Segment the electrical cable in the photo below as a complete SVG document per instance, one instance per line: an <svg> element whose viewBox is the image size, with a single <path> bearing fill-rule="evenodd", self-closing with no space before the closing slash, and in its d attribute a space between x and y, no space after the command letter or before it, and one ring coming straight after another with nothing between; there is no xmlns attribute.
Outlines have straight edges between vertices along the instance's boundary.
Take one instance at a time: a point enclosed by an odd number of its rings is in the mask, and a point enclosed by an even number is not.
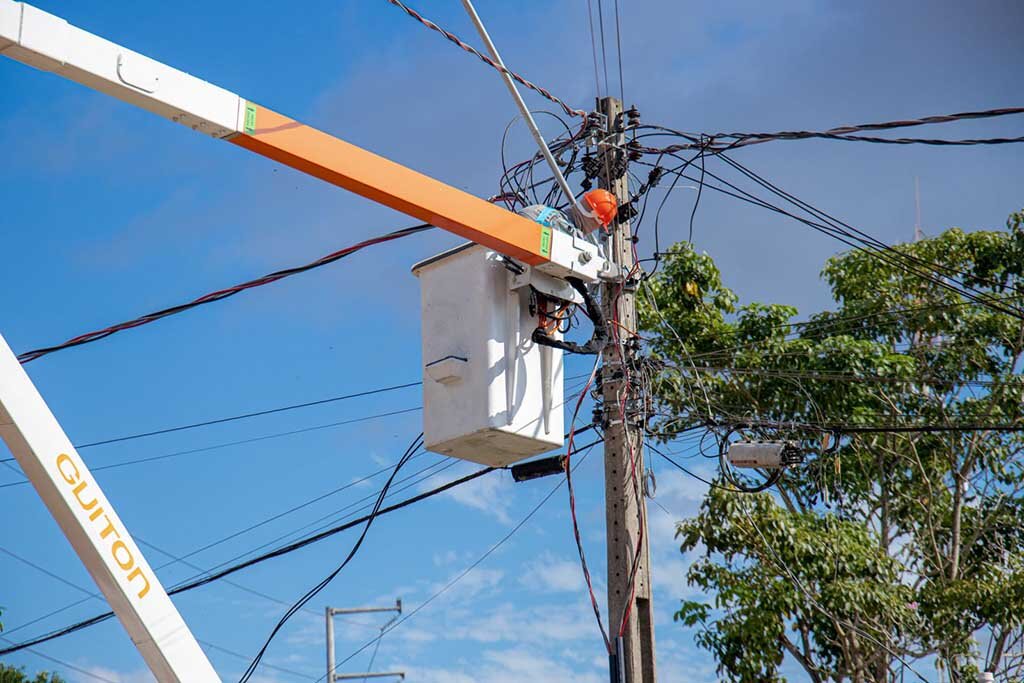
<svg viewBox="0 0 1024 683"><path fill-rule="evenodd" d="M407 614L387 628L384 633L388 633L406 622L448 591L480 565L510 539L537 514L540 510L559 490L566 483L567 479L562 479L507 533L458 574ZM336 664L336 669L342 666L374 644L375 638L365 643ZM591 448L602 441L597 441L575 451L582 454L579 460L566 471L574 471L584 462ZM318 683L326 678L326 674L318 679Z"/></svg>
<svg viewBox="0 0 1024 683"><path fill-rule="evenodd" d="M74 671L95 680L105 683L120 683L120 682L74 665L62 660L53 657L31 648L26 648L26 650L34 655L51 663L56 664L68 670ZM13 642L4 636L0 635L0 640L7 642Z"/></svg>
<svg viewBox="0 0 1024 683"><path fill-rule="evenodd" d="M190 449L118 462L89 468L91 472L96 472L158 461L217 450L224 448L247 444L347 425L361 423L377 419L416 412L422 410L421 406L408 408L323 424L292 430L274 433L202 447ZM0 489L28 484L28 478L17 481L0 484Z"/></svg>
<svg viewBox="0 0 1024 683"><path fill-rule="evenodd" d="M284 614L272 630L246 670L240 678L239 683L247 683L255 672L271 643L290 618L332 582L355 556L363 543L374 521L380 510L388 490L400 470L408 461L416 450L422 445L423 433L420 433L409 446L396 464L390 476L382 488L360 534L341 563L301 597Z"/></svg>
<svg viewBox="0 0 1024 683"><path fill-rule="evenodd" d="M221 418L214 419L141 433L107 438L97 441L74 446L77 450L193 429L197 428L326 404L350 399L363 397L422 385L422 381L418 381L378 388L350 394L269 409ZM319 429L354 423L350 421L345 421L316 426L305 430L284 432L257 438L264 439L290 435L311 429ZM404 410L387 412L356 419L359 421L375 419L420 410L421 406ZM158 459L197 452L201 450L191 450L162 456L157 456L152 459ZM141 460L94 468L96 470L140 462L146 462L151 459ZM245 440L218 445L210 448L220 448L232 445L240 445L251 441ZM0 459L0 464L14 462L14 457ZM566 377L566 380L581 379L585 374Z"/></svg>
<svg viewBox="0 0 1024 683"><path fill-rule="evenodd" d="M57 345L30 350L18 355L18 361L25 364L52 353L98 341L121 331L138 327L208 304L228 298L246 290L262 286L333 263L367 247L399 239L433 229L430 224L421 224L398 230L365 240L327 255L307 264L278 271L265 276L206 294L189 302L146 314L137 318L77 336Z"/></svg>
<svg viewBox="0 0 1024 683"><path fill-rule="evenodd" d="M597 99L601 99L602 89L601 89L598 65L596 32L593 20L593 11L592 0L587 0L588 17L592 50L595 84L595 94Z"/></svg>
<svg viewBox="0 0 1024 683"><path fill-rule="evenodd" d="M782 131L770 133L730 133L700 134L713 140L729 140L727 145L714 145L713 149L726 151L731 149L780 140L795 140L816 138L886 144L919 144L947 146L994 145L1024 142L1024 137L1008 137L954 140L926 138L885 138L855 135L859 132L881 130L999 117L1024 113L1024 107L1008 107L995 109L925 117L914 119L836 127L823 131ZM644 126L646 128L660 131L664 134L676 136L689 140L687 144L673 145L662 149L653 148L646 151L656 153L664 153L696 148L699 144L698 135L675 130L661 126Z"/></svg>
<svg viewBox="0 0 1024 683"><path fill-rule="evenodd" d="M843 228L857 235L855 239L877 250L881 250L922 267L942 272L951 278L964 278L966 274L947 266L920 258L913 254L900 251L865 232L858 229L848 223L844 222L783 190L723 153L718 153L718 157L737 170L774 194L816 217L829 223L834 226ZM957 286L985 297L985 293L960 281L954 281ZM1002 284L978 277L979 281L995 287Z"/></svg>
<svg viewBox="0 0 1024 683"><path fill-rule="evenodd" d="M240 563L206 576L189 581L167 591L171 596L186 592L213 582L247 568L274 558L286 555L339 533L362 524L371 519L371 515L366 515L304 538ZM76 623L0 650L1 657L84 629L114 617L114 612L107 611ZM390 513L439 494L495 471L494 467L486 467L390 506L380 508L374 517Z"/></svg>
<svg viewBox="0 0 1024 683"><path fill-rule="evenodd" d="M309 681L316 681L315 675L302 673L294 670L276 665L265 663L260 663L263 668L291 675ZM241 653L231 650L202 639L196 639L204 648L212 649L242 660L249 661L250 657Z"/></svg>
<svg viewBox="0 0 1024 683"><path fill-rule="evenodd" d="M572 478L571 456L573 443L576 431L575 424L581 406L597 374L600 361L600 354L595 359L594 365L589 378L577 399L570 422L570 429L567 441L565 468L566 475L565 480L568 494L573 533L581 566L588 592L592 609L607 651L611 655L613 649L609 634L605 628L601 616L600 610L593 587L593 583L587 562L576 513L575 496Z"/></svg>
<svg viewBox="0 0 1024 683"><path fill-rule="evenodd" d="M647 447L672 465L686 474L710 487L719 489L735 493L745 493L741 490L724 486L713 481L703 478L680 464L656 447L648 443Z"/></svg>
<svg viewBox="0 0 1024 683"><path fill-rule="evenodd" d="M625 106L623 67L622 51L621 32L621 24L619 6L619 0L614 0L616 38L616 48L617 54L620 90L620 102Z"/></svg>
<svg viewBox="0 0 1024 683"><path fill-rule="evenodd" d="M418 12L399 0L385 0L405 12L409 16L428 28L442 35L448 40L465 51L476 56L482 61L493 68L517 81L522 85L536 92L545 98L559 106L567 115L587 118L586 111L571 108L566 103L546 89L533 83L516 73L502 66L487 56L463 41L450 32L424 17Z"/></svg>
<svg viewBox="0 0 1024 683"><path fill-rule="evenodd" d="M422 380L378 388L317 400L299 403L226 417L214 419L123 436L109 438L74 446L80 450L88 448L188 430L246 419L281 413L304 408L317 406L409 388L422 385Z"/></svg>
<svg viewBox="0 0 1024 683"><path fill-rule="evenodd" d="M1024 107L1010 107L983 111L965 112L941 116L930 116L916 119L838 127L819 132L809 131L782 131L774 133L731 133L718 136L738 140L737 146L741 146L776 140L791 140L813 138L818 138L859 141L888 144L911 144L918 143L934 145L955 145L1000 144L1024 142L1024 137L957 140L951 140L912 138L900 138L894 139L852 135L850 134L863 131L881 130L960 121L974 119L991 118L1024 113Z"/></svg>
<svg viewBox="0 0 1024 683"><path fill-rule="evenodd" d="M605 32L604 21L603 0L597 0L599 29L604 80L604 86L606 94L611 92L609 81Z"/></svg>
<svg viewBox="0 0 1024 683"><path fill-rule="evenodd" d="M948 290L974 303L985 306L995 311L1017 318L1024 319L1024 313L1016 309L1006 308L999 302L1003 300L988 295L978 296L949 282L945 278L934 276L929 273L920 271L887 253L891 251L902 257L902 252L897 252L888 245L883 248L874 247L836 227L794 214L749 193L739 188L707 170L708 175L736 191L736 193L710 183L703 184L710 189L772 211L796 220L857 250L865 252L894 267L930 282L941 288ZM681 174L683 178L696 182L700 180Z"/></svg>
<svg viewBox="0 0 1024 683"><path fill-rule="evenodd" d="M45 575L88 596L88 597L103 600L102 596L60 576L33 562L1 546L0 551L7 555ZM267 664L266 667L297 676L309 680L314 680L313 676L309 676L295 671ZM210 642L199 640L203 645L239 657L249 658ZM254 591L249 591L274 601L279 601ZM110 680L102 677L95 677L99 680ZM36 651L29 649L30 653ZM7 642L13 642L6 638Z"/></svg>
<svg viewBox="0 0 1024 683"><path fill-rule="evenodd" d="M315 527L313 534L352 519L360 512L371 507L372 503L360 506L364 501L373 500L377 494L371 493L332 512L313 521L211 567L205 569L183 581L179 585L205 577L218 570L255 554L265 548L295 536L311 527ZM437 462L396 482L404 485L390 492L389 497L419 485L454 465L458 461L452 460L446 466L435 469L447 460L443 458ZM202 546L155 568L157 572L180 562L187 563L187 559L218 546L264 525L269 519L245 528ZM69 604L11 628L5 629L5 633L10 634L75 607L89 600L85 599ZM356 485L392 468L394 463L386 467L351 483ZM317 525L324 521L348 510L352 510L341 517L326 524ZM136 537L139 542L167 555L168 553ZM222 578L229 585L241 588L238 584ZM274 598L268 598L275 602L287 604ZM252 593L250 588L241 589ZM274 517L284 516L279 514Z"/></svg>
<svg viewBox="0 0 1024 683"><path fill-rule="evenodd" d="M700 178L698 184L697 196L694 202L689 221L688 241L691 245L693 241L694 223L694 219L701 200L706 170L705 163L705 147L702 140L701 148L699 153L700 167Z"/></svg>

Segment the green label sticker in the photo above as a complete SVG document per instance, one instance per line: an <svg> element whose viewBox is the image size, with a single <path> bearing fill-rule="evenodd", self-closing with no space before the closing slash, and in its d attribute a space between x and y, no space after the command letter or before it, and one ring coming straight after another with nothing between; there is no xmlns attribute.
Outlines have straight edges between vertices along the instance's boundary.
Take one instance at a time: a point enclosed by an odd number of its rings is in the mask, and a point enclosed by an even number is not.
<svg viewBox="0 0 1024 683"><path fill-rule="evenodd" d="M244 132L247 134L254 134L256 127L257 109L256 105L247 102L245 107L244 128Z"/></svg>
<svg viewBox="0 0 1024 683"><path fill-rule="evenodd" d="M551 249L551 227L542 226L541 231L540 254L545 257L550 257Z"/></svg>

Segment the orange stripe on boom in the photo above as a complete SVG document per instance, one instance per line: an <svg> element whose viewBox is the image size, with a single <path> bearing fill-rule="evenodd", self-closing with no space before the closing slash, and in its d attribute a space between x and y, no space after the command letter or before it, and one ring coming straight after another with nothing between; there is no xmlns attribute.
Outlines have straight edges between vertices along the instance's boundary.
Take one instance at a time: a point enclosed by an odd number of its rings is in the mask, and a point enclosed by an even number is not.
<svg viewBox="0 0 1024 683"><path fill-rule="evenodd" d="M247 107L243 132L229 139L232 143L431 224L449 231L531 265L539 265L549 260L542 248L542 226L477 197L265 108L250 103Z"/></svg>

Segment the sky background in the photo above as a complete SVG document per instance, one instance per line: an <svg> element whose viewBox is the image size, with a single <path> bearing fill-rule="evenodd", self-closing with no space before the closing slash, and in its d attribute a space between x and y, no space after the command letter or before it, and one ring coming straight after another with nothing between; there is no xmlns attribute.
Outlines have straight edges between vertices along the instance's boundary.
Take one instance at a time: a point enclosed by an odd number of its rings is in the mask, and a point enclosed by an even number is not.
<svg viewBox="0 0 1024 683"><path fill-rule="evenodd" d="M0 59L0 332L17 352L42 346L320 255L412 222L400 214L56 77ZM695 2L621 0L625 100L640 107L645 121L696 132L807 129L1022 104L1024 6L1017 2ZM38 5L98 34L483 197L497 192L500 135L515 111L496 73L380 0L137 3L39 0ZM335 265L34 363L27 369L75 444L419 380L419 293L410 265L459 241L436 231L362 253ZM97 472L98 480L154 567L185 554L380 469L397 458L420 429L416 412L228 446L220 445L420 406L419 389L413 388L311 409L81 451L91 467L204 448L158 461ZM406 670L409 682L604 681L606 664L575 556L565 493L562 489L504 545L454 587L384 639L374 668ZM889 243L913 238L915 176L920 178L923 230L1001 228L1008 213L1022 207L1023 154L1016 147L926 148L808 141L760 145L735 154L741 161L797 195ZM550 478L516 486L506 475L496 474L378 521L354 562L281 633L269 651L260 681L314 680L324 672L323 607L403 603L413 609L510 531L558 483ZM741 299L795 304L805 316L830 305L829 292L817 276L826 258L843 246L796 223L706 191L695 220L694 243L714 257ZM6 638L21 640L105 610L87 574L29 485L0 487L0 599ZM236 679L286 607L339 562L356 536L348 533L179 597L176 603L225 681ZM509 65L578 107L589 108L597 92L585 0L481 2L477 6ZM696 512L705 486L653 460L659 486L650 513L660 681L715 681L714 663L671 618L681 598L693 597L673 533L674 521ZM22 651L6 661L32 669L58 669L70 682L152 680L119 623L109 622L37 648L85 674ZM204 570L322 518L339 519L384 480L382 474L187 559ZM599 592L604 589L604 520L600 458L594 452L577 476L580 523ZM471 470L426 454L412 461L409 495ZM1021 118L916 129L949 137L1022 135ZM684 239L695 192L676 190L660 221L663 241ZM413 6L468 40L474 33L456 0L421 0ZM373 637L381 619L338 620L339 660ZM532 155L531 140L520 127L509 140L510 159ZM176 562L158 572L165 586L191 576L197 569ZM566 375L584 374L586 360L571 359ZM0 467L0 485L19 481L17 472ZM367 666L368 652L352 660L348 672ZM546 101L530 94L529 105L546 110ZM639 247L651 250L649 223Z"/></svg>

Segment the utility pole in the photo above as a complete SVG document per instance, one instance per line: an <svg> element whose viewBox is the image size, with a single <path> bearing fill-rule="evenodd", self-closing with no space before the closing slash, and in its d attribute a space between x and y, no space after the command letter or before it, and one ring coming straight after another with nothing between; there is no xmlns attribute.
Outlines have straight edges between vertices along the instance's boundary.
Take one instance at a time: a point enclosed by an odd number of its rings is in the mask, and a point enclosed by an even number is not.
<svg viewBox="0 0 1024 683"><path fill-rule="evenodd" d="M634 405L635 387L623 398L626 388L623 360L629 365L634 353L632 345L636 324L635 286L626 281L604 283L601 296L604 314L610 325L609 339L620 341L608 345L603 352L601 376L606 425L604 433L605 487L607 542L609 636L613 644L611 680L615 683L654 683L656 677L646 507L642 484L644 473L642 425L630 424L630 415ZM622 127L623 103L616 98L608 97L599 101L600 110L607 118L607 133L604 141L601 186L614 194L621 209L629 200L628 175L623 170L628 159ZM630 223L626 219L615 222L608 243L608 257L626 278L635 264ZM626 419L622 421L618 407L625 399ZM625 627L619 639L620 622L628 611Z"/></svg>
<svg viewBox="0 0 1024 683"><path fill-rule="evenodd" d="M402 612L402 599L397 599L395 605L390 607L334 608L327 606L325 610L327 662L327 672L325 678L326 683L332 683L336 681L353 680L368 678L397 678L403 681L405 677L405 672L349 673L340 674L335 672L336 665L335 650L334 623L333 617L341 615L396 612L395 617L381 628L381 638L384 631Z"/></svg>

